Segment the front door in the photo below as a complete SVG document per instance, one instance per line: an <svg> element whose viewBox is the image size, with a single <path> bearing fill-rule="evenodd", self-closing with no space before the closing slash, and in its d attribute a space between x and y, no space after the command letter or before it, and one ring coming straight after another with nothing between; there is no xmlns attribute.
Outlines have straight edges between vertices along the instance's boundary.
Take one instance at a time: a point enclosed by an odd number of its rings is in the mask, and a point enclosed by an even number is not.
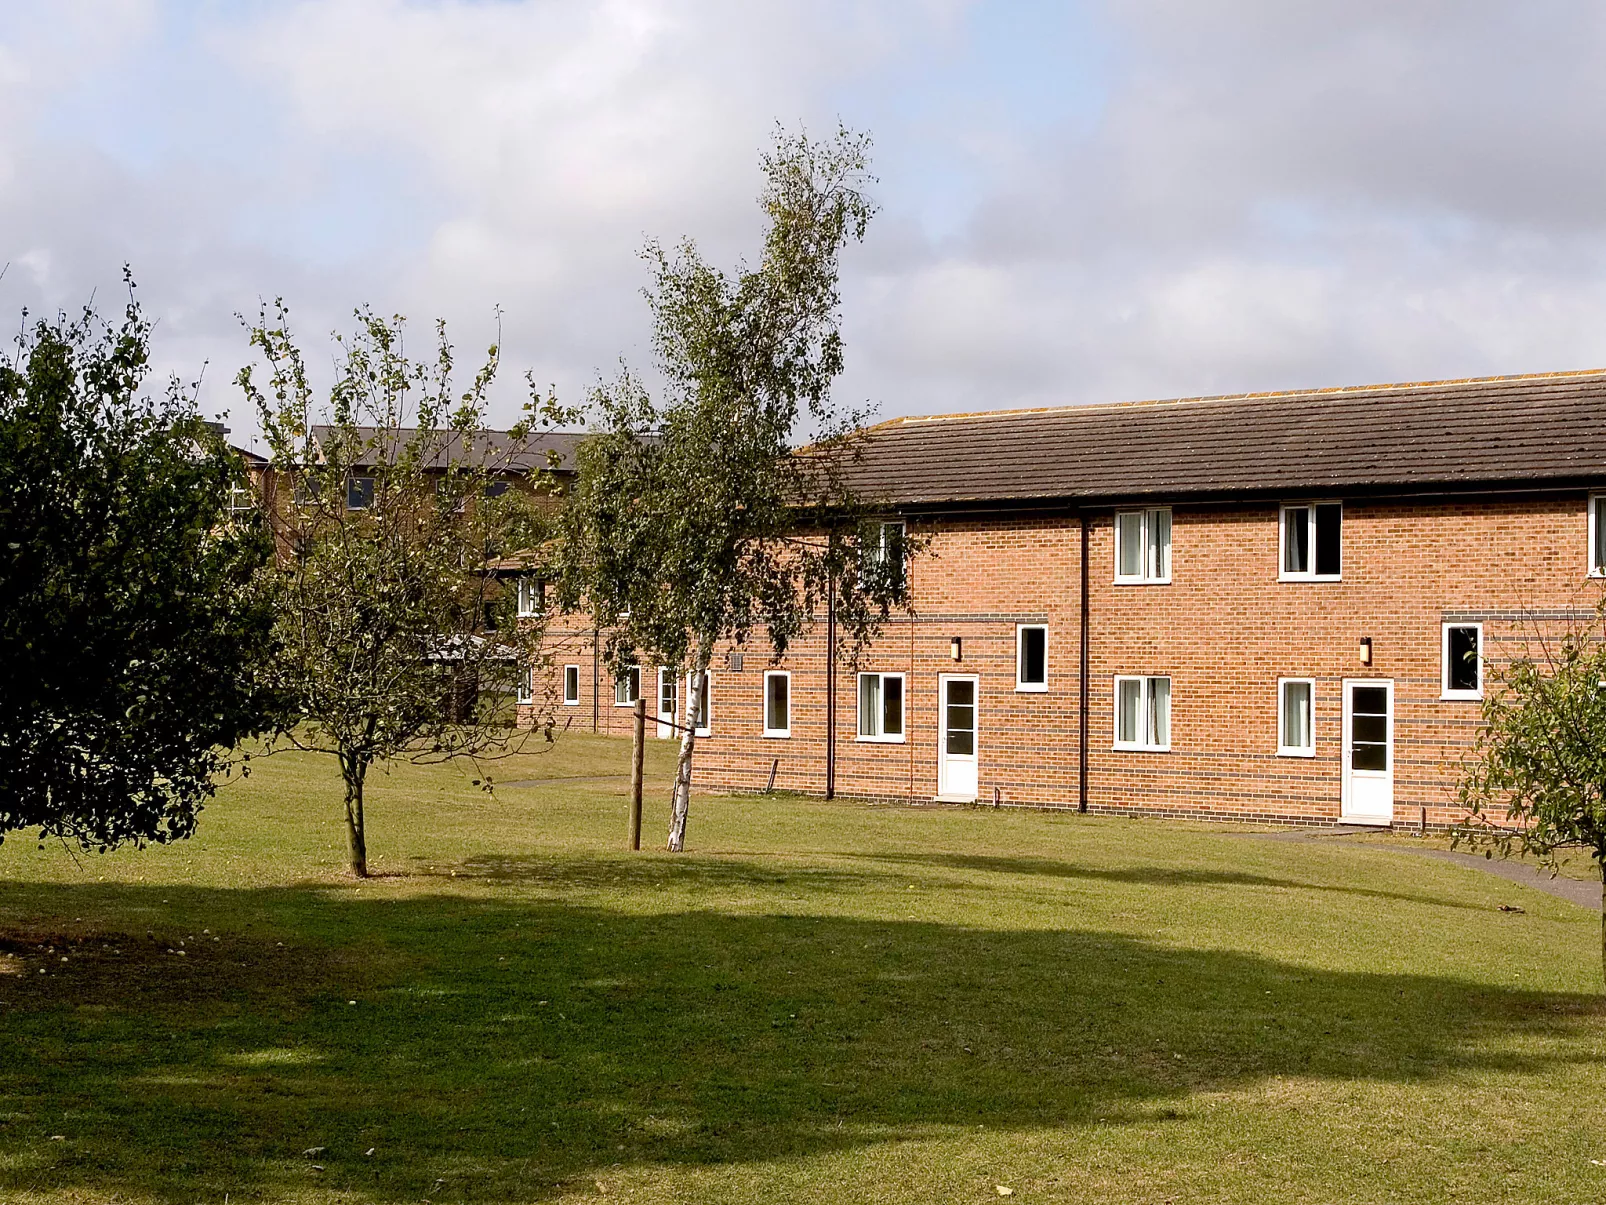
<svg viewBox="0 0 1606 1205"><path fill-rule="evenodd" d="M658 671L657 704L657 715L658 721L657 734L659 738L669 738L677 735L676 729L678 705L678 681L674 670L661 667Z"/></svg>
<svg viewBox="0 0 1606 1205"><path fill-rule="evenodd" d="M1344 682L1342 819L1354 824L1387 825L1393 821L1393 743L1392 682L1387 680L1358 681L1348 680Z"/></svg>
<svg viewBox="0 0 1606 1205"><path fill-rule="evenodd" d="M942 675L939 681L939 771L938 798L946 801L973 802L978 795L977 746L977 709L978 681L977 677Z"/></svg>

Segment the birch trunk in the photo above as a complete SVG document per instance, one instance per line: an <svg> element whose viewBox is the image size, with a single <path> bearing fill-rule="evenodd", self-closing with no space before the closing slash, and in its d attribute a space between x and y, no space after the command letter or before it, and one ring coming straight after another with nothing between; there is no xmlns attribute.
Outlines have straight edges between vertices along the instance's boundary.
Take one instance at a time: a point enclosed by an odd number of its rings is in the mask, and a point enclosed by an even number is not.
<svg viewBox="0 0 1606 1205"><path fill-rule="evenodd" d="M686 704L673 792L671 818L667 846L669 852L683 852L688 815L692 761L696 738L696 721L703 708L704 683L711 657L711 649L708 644L700 643L686 698Z"/></svg>

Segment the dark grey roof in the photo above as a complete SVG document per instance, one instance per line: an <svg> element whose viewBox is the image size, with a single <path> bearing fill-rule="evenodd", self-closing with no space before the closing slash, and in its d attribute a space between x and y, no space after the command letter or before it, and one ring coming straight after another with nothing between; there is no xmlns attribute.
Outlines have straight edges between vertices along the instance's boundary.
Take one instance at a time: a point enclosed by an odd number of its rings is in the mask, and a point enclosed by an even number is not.
<svg viewBox="0 0 1606 1205"><path fill-rule="evenodd" d="M586 434L575 432L554 432L531 435L521 440L514 440L507 431L487 431L478 432L470 442L474 460L512 474L521 474L550 468L548 452L557 452L555 472L574 472L574 452ZM444 470L449 464L463 461L463 442L457 434L443 431L435 452L426 467ZM321 446L336 428L327 425L314 425L313 438ZM357 427L357 437L365 442L373 441L379 433L379 428ZM399 432L403 441L410 437L416 429L401 428ZM373 463L376 457L369 455L359 463ZM376 444L372 451L378 452L382 445Z"/></svg>
<svg viewBox="0 0 1606 1205"><path fill-rule="evenodd" d="M1606 480L1606 370L1580 372L897 419L867 429L852 479L861 493L895 503L922 504L1224 496L1351 489L1425 489Z"/></svg>

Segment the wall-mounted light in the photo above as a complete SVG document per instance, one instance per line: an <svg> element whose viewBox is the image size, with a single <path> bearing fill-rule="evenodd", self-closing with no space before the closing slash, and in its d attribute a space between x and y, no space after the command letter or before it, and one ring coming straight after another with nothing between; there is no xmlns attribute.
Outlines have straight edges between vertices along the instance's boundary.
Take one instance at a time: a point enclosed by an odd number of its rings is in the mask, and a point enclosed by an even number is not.
<svg viewBox="0 0 1606 1205"><path fill-rule="evenodd" d="M962 661L962 638L958 636L953 636L950 641L950 657L952 661L957 662Z"/></svg>
<svg viewBox="0 0 1606 1205"><path fill-rule="evenodd" d="M1362 636L1359 642L1359 658L1362 665L1368 666L1372 665L1373 643L1369 636Z"/></svg>

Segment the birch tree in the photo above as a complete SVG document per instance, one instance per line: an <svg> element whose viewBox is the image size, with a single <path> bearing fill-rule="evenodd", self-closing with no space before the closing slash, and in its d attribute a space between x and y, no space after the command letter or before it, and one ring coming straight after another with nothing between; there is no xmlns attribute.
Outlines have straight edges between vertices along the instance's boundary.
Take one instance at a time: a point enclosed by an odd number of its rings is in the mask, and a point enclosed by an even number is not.
<svg viewBox="0 0 1606 1205"><path fill-rule="evenodd" d="M847 243L861 241L871 217L866 136L841 129L823 143L780 132L762 162L765 233L757 264L725 272L708 263L689 238L669 250L653 241L643 251L652 279L646 291L662 385L657 395L627 370L592 396L594 433L580 450L578 480L565 512L562 560L563 602L590 609L606 637L605 658L616 671L647 650L687 679L667 848L684 849L693 759L707 671L720 642L743 643L760 628L777 660L831 598L846 642L858 648L903 597L902 546L883 556L882 529L848 483L862 411L837 405L831 386L843 368L838 263Z"/></svg>

